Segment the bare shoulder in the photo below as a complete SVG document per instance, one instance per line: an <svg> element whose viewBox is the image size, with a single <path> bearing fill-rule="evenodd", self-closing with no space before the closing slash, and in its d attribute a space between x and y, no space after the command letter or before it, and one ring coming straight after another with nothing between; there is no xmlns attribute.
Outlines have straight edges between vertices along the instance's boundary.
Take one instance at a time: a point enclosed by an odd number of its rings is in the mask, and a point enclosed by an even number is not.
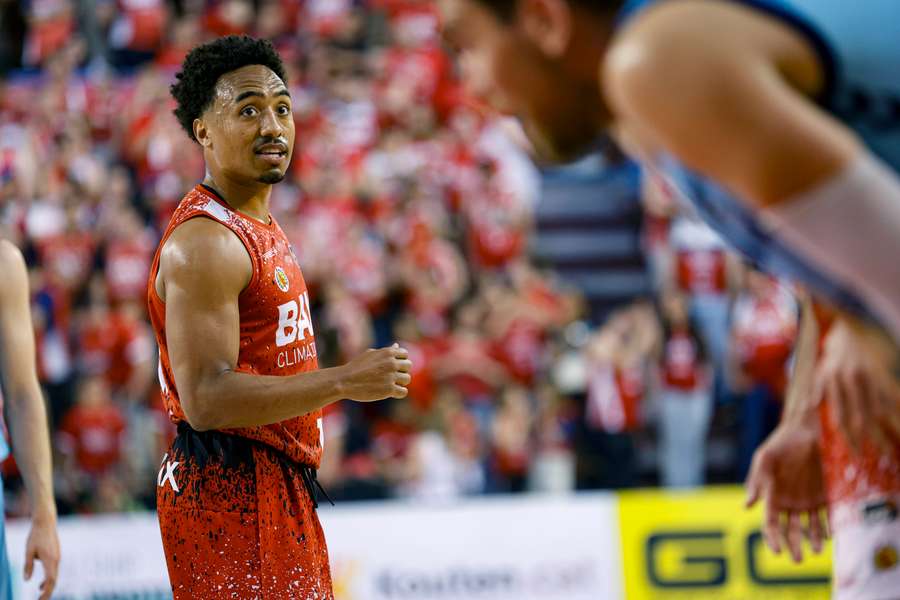
<svg viewBox="0 0 900 600"><path fill-rule="evenodd" d="M181 287L205 289L212 293L240 293L251 280L253 268L251 259L245 246L235 233L216 221L201 216L189 220L178 226L167 239L160 254L160 276L164 288L171 283L175 283Z"/></svg>
<svg viewBox="0 0 900 600"><path fill-rule="evenodd" d="M27 285L27 268L21 252L16 246L7 240L0 240L0 270L7 284L0 287L0 297L5 295L3 290L9 291L18 289L21 285Z"/></svg>
<svg viewBox="0 0 900 600"><path fill-rule="evenodd" d="M823 76L814 51L806 39L786 25L757 10L735 3L715 2L708 0L678 0L656 4L635 17L614 38L603 64L601 76L614 111L655 111L662 102L677 107L682 101L687 107L703 97L713 98L732 82L739 86L763 71L777 72L802 92L813 93L822 85Z"/></svg>

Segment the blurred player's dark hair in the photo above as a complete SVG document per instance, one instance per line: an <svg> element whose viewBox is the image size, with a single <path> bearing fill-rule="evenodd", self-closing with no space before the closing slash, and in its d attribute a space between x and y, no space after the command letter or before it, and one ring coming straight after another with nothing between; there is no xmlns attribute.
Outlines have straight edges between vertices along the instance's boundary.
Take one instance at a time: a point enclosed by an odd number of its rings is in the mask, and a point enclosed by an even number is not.
<svg viewBox="0 0 900 600"><path fill-rule="evenodd" d="M216 81L224 74L249 65L260 65L270 68L283 82L287 83L283 62L274 47L268 40L233 35L214 40L196 47L187 55L182 65L182 70L176 76L177 81L170 87L170 91L179 106L173 111L179 122L191 139L196 141L193 131L193 121L201 115L211 104L214 98Z"/></svg>
<svg viewBox="0 0 900 600"><path fill-rule="evenodd" d="M592 11L603 14L608 14L616 11L624 4L625 0L568 0L569 3L578 5ZM512 20L517 4L519 0L477 0L487 6L500 16L504 20Z"/></svg>

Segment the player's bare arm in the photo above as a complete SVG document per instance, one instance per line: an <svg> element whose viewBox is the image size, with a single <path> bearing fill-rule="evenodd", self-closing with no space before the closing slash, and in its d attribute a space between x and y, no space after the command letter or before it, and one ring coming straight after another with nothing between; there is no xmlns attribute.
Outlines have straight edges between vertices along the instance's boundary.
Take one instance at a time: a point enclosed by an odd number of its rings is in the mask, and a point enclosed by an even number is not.
<svg viewBox="0 0 900 600"><path fill-rule="evenodd" d="M819 329L808 298L802 305L800 328L796 344L794 368L785 398L785 404L781 423L755 453L747 482L748 502L749 507L762 499L765 513L763 530L765 541L776 554L786 546L795 562L802 560L802 540L806 534L814 551L819 552L827 535L826 496L819 447L820 433L819 429L818 404L813 392L813 385L819 336Z"/></svg>
<svg viewBox="0 0 900 600"><path fill-rule="evenodd" d="M225 227L209 219L199 218L190 220L177 228L166 242L161 254L157 291L166 304L167 341L179 396L188 420L194 429L207 430L267 425L312 412L342 398L364 401L406 396L411 365L406 350L398 347L371 350L343 366L284 377L255 375L236 371L240 340L239 319L239 296L250 280L252 271L250 258L240 240Z"/></svg>
<svg viewBox="0 0 900 600"><path fill-rule="evenodd" d="M35 558L44 565L45 579L41 586L41 600L51 597L56 582L60 552L56 529L56 509L53 495L49 438L46 412L36 373L34 333L31 324L27 270L21 254L10 242L0 240L0 271L4 279L0 292L0 370L3 376L7 422L9 426L13 452L26 486L30 501L32 528L26 545L25 576L31 578Z"/></svg>

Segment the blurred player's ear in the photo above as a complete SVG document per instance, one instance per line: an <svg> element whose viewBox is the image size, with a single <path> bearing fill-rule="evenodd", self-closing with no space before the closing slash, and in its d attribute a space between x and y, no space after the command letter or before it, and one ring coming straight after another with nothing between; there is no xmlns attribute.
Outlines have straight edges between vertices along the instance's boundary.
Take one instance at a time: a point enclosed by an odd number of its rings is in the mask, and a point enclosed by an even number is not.
<svg viewBox="0 0 900 600"><path fill-rule="evenodd" d="M193 128L194 136L198 143L205 148L209 148L212 143L207 127L203 120L198 118L193 121Z"/></svg>
<svg viewBox="0 0 900 600"><path fill-rule="evenodd" d="M567 0L519 0L518 19L525 35L545 54L553 58L557 58L563 55L568 48L572 30L572 10Z"/></svg>

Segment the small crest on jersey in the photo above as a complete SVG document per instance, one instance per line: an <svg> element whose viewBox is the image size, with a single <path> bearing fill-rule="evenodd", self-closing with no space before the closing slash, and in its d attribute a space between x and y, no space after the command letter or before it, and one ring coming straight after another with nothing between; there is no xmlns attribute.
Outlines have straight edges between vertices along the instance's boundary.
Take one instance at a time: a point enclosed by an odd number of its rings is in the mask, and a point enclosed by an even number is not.
<svg viewBox="0 0 900 600"><path fill-rule="evenodd" d="M874 567L878 571L884 571L892 569L896 567L900 561L900 556L896 547L889 544L887 544L877 549L874 555L873 560Z"/></svg>
<svg viewBox="0 0 900 600"><path fill-rule="evenodd" d="M282 267L278 266L275 269L275 282L279 289L283 292L287 292L289 288L289 280L285 272Z"/></svg>

